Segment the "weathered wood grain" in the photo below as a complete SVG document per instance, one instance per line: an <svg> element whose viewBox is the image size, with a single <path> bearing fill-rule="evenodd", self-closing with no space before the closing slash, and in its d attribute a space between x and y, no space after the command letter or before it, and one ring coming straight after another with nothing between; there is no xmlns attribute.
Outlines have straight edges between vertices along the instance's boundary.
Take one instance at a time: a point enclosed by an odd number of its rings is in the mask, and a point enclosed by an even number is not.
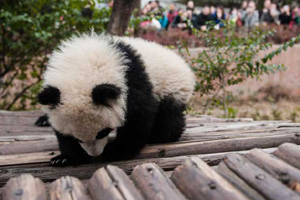
<svg viewBox="0 0 300 200"><path fill-rule="evenodd" d="M24 173L30 173L37 177L41 178L44 181L52 181L62 176L67 176L65 175L74 176L81 179L87 179L91 177L94 171L95 171L100 167L106 166L108 163L97 163L86 165L81 165L76 167L56 168L50 167L48 166L49 160L45 158L43 166L33 166L29 164L23 163L19 164L25 164L20 166L12 165L8 166L0 167L0 187L11 177ZM109 163L110 164L118 166L122 169L127 173L130 173L136 165L139 165L145 163L156 163L160 167L165 170L172 170L185 161L185 160L191 156L179 156L175 157L167 158L162 158L142 159L114 162ZM210 165L216 165L223 160L225 156L228 152L222 152L224 153L206 154L197 156ZM277 148L270 148L268 149L264 149L267 153L271 153ZM249 151L239 151L238 154L244 154ZM28 158L29 161L35 159L33 155L32 158Z"/></svg>
<svg viewBox="0 0 300 200"><path fill-rule="evenodd" d="M239 191L235 188L228 182L211 168L202 160L196 157L192 157L185 162L180 166L175 169L171 177L171 179L180 190L187 198L192 200L201 199L220 200L218 199L227 200L244 200L248 199Z"/></svg>
<svg viewBox="0 0 300 200"><path fill-rule="evenodd" d="M300 196L297 193L286 187L279 181L260 168L255 165L245 158L237 154L231 153L226 156L227 157L223 160L227 167L235 173L252 187L258 191L262 195L267 199L276 200L281 200L285 199L294 200L299 200Z"/></svg>
<svg viewBox="0 0 300 200"><path fill-rule="evenodd" d="M109 165L107 168L101 168L96 171L88 183L88 189L90 194L94 200L142 200L144 199L132 182L122 170L114 166Z"/></svg>
<svg viewBox="0 0 300 200"><path fill-rule="evenodd" d="M6 155L24 153L40 152L47 151L53 151L58 150L58 144L56 139L54 138L55 139L50 139L39 141L30 141L14 142L10 143L0 144L0 155Z"/></svg>
<svg viewBox="0 0 300 200"><path fill-rule="evenodd" d="M111 179L109 175L106 171L105 168L100 168L100 169L96 171L88 183L88 189L91 196L94 200L124 200L124 199L118 190L116 186L116 183Z"/></svg>
<svg viewBox="0 0 300 200"><path fill-rule="evenodd" d="M226 166L224 162L221 162L218 166L216 170L222 176L235 187L239 190L246 196L250 199L253 200L265 200L265 198L258 193L258 192L248 185L245 181L240 178Z"/></svg>
<svg viewBox="0 0 300 200"><path fill-rule="evenodd" d="M22 154L4 155L0 155L0 166L19 165L24 164L43 163L48 163L50 159L60 154L59 153L58 151L44 151L46 152L27 153Z"/></svg>
<svg viewBox="0 0 300 200"><path fill-rule="evenodd" d="M86 196L84 188L80 180L76 178L68 176L64 176L50 184L49 188L49 192L50 200L86 200L87 198L87 194Z"/></svg>
<svg viewBox="0 0 300 200"><path fill-rule="evenodd" d="M295 168L283 161L277 158L258 149L254 149L250 151L250 152L246 154L246 158L261 168L266 171L274 177L281 181L283 183L287 185L292 189L298 192L299 194L300 190L300 171L296 168Z"/></svg>
<svg viewBox="0 0 300 200"><path fill-rule="evenodd" d="M289 142L300 143L300 137L296 136L300 133L288 132L290 133L279 133L279 135L270 133L252 137L250 133L248 135L238 134L237 135L231 134L225 135L221 133L202 134L183 134L183 141L180 142L161 145L149 145L143 150L137 158L166 157L197 154L222 152L229 151L245 150L253 148L268 148L277 146L285 142ZM49 134L45 137L45 141L30 141L28 140L24 141L25 136L19 137L3 137L4 140L8 141L12 139L18 140L18 142L0 142L0 155L27 153L59 150L55 136L49 136ZM185 136L188 138L189 142L184 141ZM114 139L113 135L110 139ZM232 138L234 139L227 139L225 138ZM33 138L35 136L29 136ZM212 141L205 141L210 140Z"/></svg>
<svg viewBox="0 0 300 200"><path fill-rule="evenodd" d="M138 190L134 185L134 184L128 177L125 173L124 171L117 167L112 165L108 165L106 168L106 170L111 178L115 183L119 191L126 200L133 200L137 199L139 200L143 200L144 198Z"/></svg>
<svg viewBox="0 0 300 200"><path fill-rule="evenodd" d="M216 141L198 142L181 143L177 144L176 143L170 144L158 145L154 145L145 147L137 157L138 158L147 158L170 157L176 156L187 155L206 154L211 153L226 152L248 150L254 148L267 148L276 147L283 143L288 142L300 144L300 138L296 134L284 137L278 136L259 137L245 138L232 139Z"/></svg>
<svg viewBox="0 0 300 200"><path fill-rule="evenodd" d="M166 176L162 170L155 164L151 163L147 163L145 164L139 165L135 167L131 175L131 178L147 200L154 200L164 199L181 200L186 199L175 186Z"/></svg>
<svg viewBox="0 0 300 200"><path fill-rule="evenodd" d="M46 200L47 198L45 187L43 183L40 179L36 178L29 174L24 174L20 176L15 178L10 179L5 186L2 192L2 194L3 200Z"/></svg>
<svg viewBox="0 0 300 200"><path fill-rule="evenodd" d="M275 155L286 162L295 167L299 169L300 169L300 147L297 145L289 143L287 143L279 146L278 149L274 152L274 156ZM300 134L299 135L300 137Z"/></svg>

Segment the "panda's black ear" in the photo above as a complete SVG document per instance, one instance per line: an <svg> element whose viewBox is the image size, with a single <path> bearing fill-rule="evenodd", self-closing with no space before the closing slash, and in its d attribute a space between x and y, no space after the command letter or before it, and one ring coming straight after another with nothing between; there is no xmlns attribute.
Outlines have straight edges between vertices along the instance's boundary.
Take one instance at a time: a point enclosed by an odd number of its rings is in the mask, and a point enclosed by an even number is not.
<svg viewBox="0 0 300 200"><path fill-rule="evenodd" d="M116 100L120 95L121 93L121 89L118 87L112 84L102 84L98 85L93 88L92 95L93 102L97 105L101 105L110 106L109 102L112 100Z"/></svg>
<svg viewBox="0 0 300 200"><path fill-rule="evenodd" d="M60 90L58 88L51 86L47 86L38 94L37 98L39 103L43 105L50 105L55 106L59 104L60 100Z"/></svg>

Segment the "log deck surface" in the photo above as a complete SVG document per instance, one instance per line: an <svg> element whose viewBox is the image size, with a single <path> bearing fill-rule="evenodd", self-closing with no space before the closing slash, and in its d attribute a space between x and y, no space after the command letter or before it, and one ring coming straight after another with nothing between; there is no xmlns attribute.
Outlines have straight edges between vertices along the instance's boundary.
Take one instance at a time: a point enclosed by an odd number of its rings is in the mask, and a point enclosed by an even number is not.
<svg viewBox="0 0 300 200"><path fill-rule="evenodd" d="M278 121L254 121L250 119L221 119L204 116L187 116L187 127L185 133L177 143L150 145L144 148L136 158L131 160L108 163L97 163L73 167L55 168L48 165L49 159L58 154L58 145L53 131L48 127L34 127L34 122L42 113L38 111L30 112L14 112L0 111L0 199L6 200L27 199L41 200L76 199L100 200L151 199L168 199L249 200L291 200L300 199L300 145L300 124Z"/></svg>

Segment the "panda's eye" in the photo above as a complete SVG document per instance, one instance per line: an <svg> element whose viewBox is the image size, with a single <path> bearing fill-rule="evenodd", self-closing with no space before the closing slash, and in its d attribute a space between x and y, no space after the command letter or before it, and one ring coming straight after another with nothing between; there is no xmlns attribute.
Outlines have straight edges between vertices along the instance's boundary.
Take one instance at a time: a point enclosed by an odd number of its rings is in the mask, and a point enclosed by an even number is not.
<svg viewBox="0 0 300 200"><path fill-rule="evenodd" d="M112 130L111 128L106 128L104 129L99 132L98 133L96 137L96 139L101 139L107 136Z"/></svg>

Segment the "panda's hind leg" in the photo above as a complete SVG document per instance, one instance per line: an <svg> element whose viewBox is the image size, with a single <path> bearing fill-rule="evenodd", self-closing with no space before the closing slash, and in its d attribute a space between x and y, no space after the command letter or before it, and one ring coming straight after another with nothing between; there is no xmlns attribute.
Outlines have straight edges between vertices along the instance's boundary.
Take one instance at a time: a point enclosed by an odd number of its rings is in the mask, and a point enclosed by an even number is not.
<svg viewBox="0 0 300 200"><path fill-rule="evenodd" d="M155 121L151 134L150 138L149 143L161 143L174 142L178 140L181 136L184 131L185 127L185 120L183 112L185 109L185 105L182 103L175 100L175 99L171 97L167 97L163 99L162 99L160 103L158 111L156 115Z"/></svg>

